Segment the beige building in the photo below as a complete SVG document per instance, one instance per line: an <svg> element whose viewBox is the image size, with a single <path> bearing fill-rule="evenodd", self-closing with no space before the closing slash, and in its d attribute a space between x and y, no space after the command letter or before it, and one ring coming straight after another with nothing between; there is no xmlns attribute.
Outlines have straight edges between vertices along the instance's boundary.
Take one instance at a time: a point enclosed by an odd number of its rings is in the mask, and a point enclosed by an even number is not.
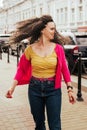
<svg viewBox="0 0 87 130"><path fill-rule="evenodd" d="M15 23L17 23L19 21L25 20L35 16L41 16L43 14L48 14L52 15L57 26L57 28L59 32L63 31L67 31L76 32L79 30L80 31L87 31L87 13L87 0L3 0L3 9L0 9L0 33L7 33L12 31L15 27Z"/></svg>

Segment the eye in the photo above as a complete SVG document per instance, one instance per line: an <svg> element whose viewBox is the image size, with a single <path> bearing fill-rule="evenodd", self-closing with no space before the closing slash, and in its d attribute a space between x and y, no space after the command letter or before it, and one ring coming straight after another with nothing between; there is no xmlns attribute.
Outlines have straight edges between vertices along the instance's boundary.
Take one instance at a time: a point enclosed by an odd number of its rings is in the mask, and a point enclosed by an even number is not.
<svg viewBox="0 0 87 130"><path fill-rule="evenodd" d="M53 28L52 26L51 30L55 30L54 26Z"/></svg>

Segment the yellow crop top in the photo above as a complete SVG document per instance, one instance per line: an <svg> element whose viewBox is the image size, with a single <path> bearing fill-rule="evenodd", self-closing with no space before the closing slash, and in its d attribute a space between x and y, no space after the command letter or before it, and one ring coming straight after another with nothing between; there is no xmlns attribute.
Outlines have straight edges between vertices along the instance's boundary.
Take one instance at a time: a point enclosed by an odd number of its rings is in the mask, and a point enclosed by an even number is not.
<svg viewBox="0 0 87 130"><path fill-rule="evenodd" d="M39 78L47 78L55 76L56 67L57 63L57 56L55 52L56 51L51 52L53 53L45 57L42 57L35 53L32 48L33 47L29 46L25 49L25 52L24 52L27 59L30 60L31 60L32 68L32 76Z"/></svg>

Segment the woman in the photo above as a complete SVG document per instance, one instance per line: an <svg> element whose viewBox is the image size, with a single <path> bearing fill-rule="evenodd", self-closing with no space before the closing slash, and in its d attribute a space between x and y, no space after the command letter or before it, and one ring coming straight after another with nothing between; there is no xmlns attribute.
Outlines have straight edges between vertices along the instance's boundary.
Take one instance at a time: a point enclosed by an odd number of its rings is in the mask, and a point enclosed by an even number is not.
<svg viewBox="0 0 87 130"><path fill-rule="evenodd" d="M61 87L62 73L66 84L70 103L74 104L75 100L75 99L73 95L73 88L71 84L71 80L69 70L67 66L64 51L62 45L63 42L64 44L64 38L56 31L56 27L54 22L51 16L47 15L45 15L39 18L36 18L25 21L19 23L16 31L11 39L12 41L17 42L21 41L25 38L30 38L30 44L25 50L22 56L21 56L17 71L12 85L10 89L7 91L6 96L7 98L11 98L14 91L17 85L25 84L29 84L28 95L29 100L31 109L31 113L32 113L35 124L36 125L35 130L46 130L45 125L45 107L46 107L48 123L49 127L50 130L61 130Z"/></svg>

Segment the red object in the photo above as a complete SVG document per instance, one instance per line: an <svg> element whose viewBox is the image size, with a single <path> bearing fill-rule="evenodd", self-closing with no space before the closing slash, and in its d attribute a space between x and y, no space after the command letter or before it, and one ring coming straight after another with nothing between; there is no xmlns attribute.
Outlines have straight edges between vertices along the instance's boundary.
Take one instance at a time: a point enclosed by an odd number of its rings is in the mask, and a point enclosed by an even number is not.
<svg viewBox="0 0 87 130"><path fill-rule="evenodd" d="M66 60L64 50L62 46L58 44L56 44L55 51L57 55L58 63L56 69L55 84L55 89L59 88L61 87L62 73L63 75L64 80L66 83L71 81L70 74ZM18 81L18 85L20 85L29 84L31 76L32 76L32 68L31 63L28 59L27 61L25 54L23 54L20 59L17 70L16 74L14 78L14 79Z"/></svg>

